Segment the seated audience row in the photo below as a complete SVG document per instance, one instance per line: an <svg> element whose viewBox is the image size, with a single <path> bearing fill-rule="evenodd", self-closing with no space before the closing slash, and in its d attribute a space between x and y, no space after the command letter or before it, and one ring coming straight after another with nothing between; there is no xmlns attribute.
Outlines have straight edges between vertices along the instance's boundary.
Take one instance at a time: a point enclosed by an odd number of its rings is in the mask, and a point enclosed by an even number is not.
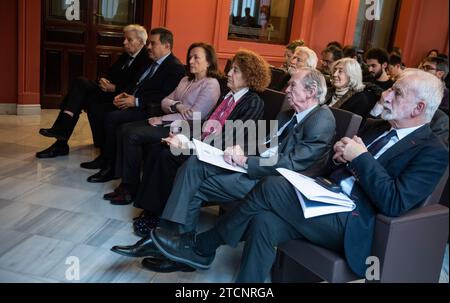
<svg viewBox="0 0 450 303"><path fill-rule="evenodd" d="M448 62L429 57L422 62L421 69L401 70L398 58L382 49L371 49L365 55L369 76L364 84L361 65L355 58L343 57L342 45L329 45L322 53L322 71L316 70L318 56L300 40L292 43L293 54L285 64L286 76L280 84L280 90L285 91L288 108L277 115L277 127L265 138L257 138L258 130L247 125L262 119L265 103L258 94L267 88L271 79L269 64L259 55L249 50L240 50L233 56L227 76L228 92L221 96L219 81L221 77L214 47L204 42L192 43L186 54L187 70L172 53L174 36L167 28L155 28L150 31L149 43L146 49L147 33L141 25L129 25L124 28L124 54L111 68L107 76L95 83L83 78L77 79L62 103L60 112L52 128L39 130L42 135L58 139L51 147L36 154L39 159L66 155L69 151L68 141L82 110L88 113L95 146L101 147L100 155L92 161L80 164L82 168L101 170L88 178L88 182L105 182L122 177L121 185L103 197L115 205L133 204L144 211L133 223L133 230L143 238L133 245L112 247L112 251L129 257L145 257L143 267L159 272L204 270L210 267L218 247L224 244L235 246L242 240L245 244L237 282L264 282L268 276L279 244L300 237L345 255L352 270L362 276L366 269L365 260L370 255L376 214L398 216L420 205L434 189L448 163L448 116L438 109L439 105L448 111L448 89L446 104L443 80L448 75ZM284 168L313 177L328 175L356 204L356 210L305 219L296 190L278 173L277 168ZM365 119L377 109L382 119L369 119L362 125L359 135L335 141L336 120L328 107L340 108L359 115ZM237 207L226 213L212 229L198 235L198 221L201 206L206 202L225 203L237 202ZM194 154L193 138L224 150L223 161L238 168L238 172L202 162ZM227 127L229 122L243 122L245 126Z"/></svg>

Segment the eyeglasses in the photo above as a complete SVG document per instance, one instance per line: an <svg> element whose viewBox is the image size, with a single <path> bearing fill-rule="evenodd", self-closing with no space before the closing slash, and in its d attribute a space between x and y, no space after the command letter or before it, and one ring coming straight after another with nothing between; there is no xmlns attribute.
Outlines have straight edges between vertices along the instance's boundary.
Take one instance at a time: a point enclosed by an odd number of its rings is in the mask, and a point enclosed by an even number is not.
<svg viewBox="0 0 450 303"><path fill-rule="evenodd" d="M437 71L437 68L432 67L434 66L428 65L422 65L421 69L425 71Z"/></svg>

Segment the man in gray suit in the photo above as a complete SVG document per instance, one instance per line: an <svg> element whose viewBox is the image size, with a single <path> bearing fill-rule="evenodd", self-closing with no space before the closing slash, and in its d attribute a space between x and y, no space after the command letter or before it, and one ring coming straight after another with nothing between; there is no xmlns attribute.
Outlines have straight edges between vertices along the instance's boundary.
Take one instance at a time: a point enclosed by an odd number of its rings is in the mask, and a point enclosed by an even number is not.
<svg viewBox="0 0 450 303"><path fill-rule="evenodd" d="M286 95L292 109L280 113L277 118L279 127L276 137L279 144L267 150L259 156L245 156L239 144L224 151L224 158L226 162L247 169L247 174L238 173L202 162L196 157L192 157L181 168L175 181L174 186L161 218L183 225L181 231L187 232L195 230L200 209L203 202L212 201L222 203L231 202L241 199L265 176L278 175L276 169L281 167L313 175L318 175L329 159L329 154L335 133L335 119L328 107L319 107L327 88L323 77L316 69L304 68L290 80ZM278 156L278 161L270 165L262 165L264 158Z"/></svg>
<svg viewBox="0 0 450 303"><path fill-rule="evenodd" d="M288 100L292 108L288 111L282 112L278 115L279 128L276 137L279 143L259 156L245 156L240 146L233 146L225 151L224 159L229 163L246 168L248 173L238 173L202 162L195 157L191 157L179 170L170 196L168 200L162 216L164 223L169 221L175 224L179 232L188 232L195 231L202 202L212 201L223 203L236 201L244 198L249 191L265 176L278 175L276 169L281 167L312 175L318 175L328 162L335 132L335 119L329 108L320 106L326 94L326 85L324 77L319 71L309 68L303 68L293 75L286 91ZM129 256L144 256L144 251L151 255L155 248L150 236L131 246L115 246L112 250L118 253ZM262 166L262 156L271 156L277 154L278 160L270 166Z"/></svg>

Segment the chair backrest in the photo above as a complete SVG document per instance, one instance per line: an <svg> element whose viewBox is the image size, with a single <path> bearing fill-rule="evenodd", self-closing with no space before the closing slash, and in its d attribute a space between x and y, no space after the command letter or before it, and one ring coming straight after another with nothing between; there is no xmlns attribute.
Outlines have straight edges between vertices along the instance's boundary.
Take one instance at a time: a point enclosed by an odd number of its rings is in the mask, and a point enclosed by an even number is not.
<svg viewBox="0 0 450 303"><path fill-rule="evenodd" d="M267 89L258 95L263 99L264 103L264 111L263 118L266 122L266 134L268 134L270 130L270 120L275 120L280 110L285 98L285 93L284 93L270 89Z"/></svg>
<svg viewBox="0 0 450 303"><path fill-rule="evenodd" d="M348 111L331 107L330 108L335 118L336 122L336 132L335 136L334 141L335 142L339 140L343 137L347 137L352 138L358 131L362 121L362 117L358 115Z"/></svg>
<svg viewBox="0 0 450 303"><path fill-rule="evenodd" d="M271 81L268 87L270 89L280 91L284 88L286 80L285 80L288 75L283 69L272 66L270 67L271 71Z"/></svg>

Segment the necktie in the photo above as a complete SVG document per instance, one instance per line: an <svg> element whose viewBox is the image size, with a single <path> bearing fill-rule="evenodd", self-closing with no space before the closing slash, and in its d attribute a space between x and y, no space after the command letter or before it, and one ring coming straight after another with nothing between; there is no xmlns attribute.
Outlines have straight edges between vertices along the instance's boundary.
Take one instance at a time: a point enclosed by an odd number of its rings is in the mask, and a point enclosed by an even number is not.
<svg viewBox="0 0 450 303"><path fill-rule="evenodd" d="M202 140L209 135L215 131L214 127L211 125L215 125L210 121L218 121L223 127L225 120L224 115L230 108L234 101L234 99L233 95L229 95L217 108L209 117L207 121L205 123L204 129L202 133Z"/></svg>
<svg viewBox="0 0 450 303"><path fill-rule="evenodd" d="M384 136L373 142L368 148L368 152L369 152L374 156L388 143L393 136L396 136L396 130L392 130ZM346 169L345 165L343 165L331 173L330 178L331 179L337 184L338 184L343 180L349 177L351 177L351 175Z"/></svg>
<svg viewBox="0 0 450 303"><path fill-rule="evenodd" d="M284 128L282 132L278 137L278 141L279 145L284 139L286 139L289 134L293 129L297 123L297 119L295 115L294 115L288 125Z"/></svg>
<svg viewBox="0 0 450 303"><path fill-rule="evenodd" d="M137 86L140 83L148 77L152 77L155 70L158 65L158 63L154 62L141 76L139 80Z"/></svg>
<svg viewBox="0 0 450 303"><path fill-rule="evenodd" d="M126 68L130 65L134 58L133 57L129 55L121 69L122 69L122 70Z"/></svg>
<svg viewBox="0 0 450 303"><path fill-rule="evenodd" d="M145 79L152 77L158 65L158 63L154 62L150 67L145 70L145 71L141 76L135 86L131 94L133 95L139 90L140 86Z"/></svg>
<svg viewBox="0 0 450 303"><path fill-rule="evenodd" d="M396 136L396 130L393 129L384 136L380 138L376 141L371 144L368 148L368 151L374 156L388 143L393 136Z"/></svg>

